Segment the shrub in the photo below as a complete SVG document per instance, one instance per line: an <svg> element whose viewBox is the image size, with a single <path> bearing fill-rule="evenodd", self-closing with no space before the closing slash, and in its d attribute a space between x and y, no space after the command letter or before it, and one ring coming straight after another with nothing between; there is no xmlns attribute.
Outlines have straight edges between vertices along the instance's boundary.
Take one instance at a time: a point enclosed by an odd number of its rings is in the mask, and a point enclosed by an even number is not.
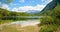
<svg viewBox="0 0 60 32"><path fill-rule="evenodd" d="M41 22L40 24L52 24L54 23L54 19L50 16L46 16L46 17L40 19L40 23Z"/></svg>

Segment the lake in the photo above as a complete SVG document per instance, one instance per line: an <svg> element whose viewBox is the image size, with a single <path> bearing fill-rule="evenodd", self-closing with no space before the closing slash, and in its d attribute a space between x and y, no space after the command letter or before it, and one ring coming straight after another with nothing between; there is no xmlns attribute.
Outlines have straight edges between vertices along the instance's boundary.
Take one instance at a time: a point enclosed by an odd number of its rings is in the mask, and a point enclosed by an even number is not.
<svg viewBox="0 0 60 32"><path fill-rule="evenodd" d="M2 26L5 25L11 25L15 24L16 25L21 25L21 27L30 26L34 26L40 23L40 20L34 19L29 19L31 20L27 20L17 21L4 24L2 24Z"/></svg>

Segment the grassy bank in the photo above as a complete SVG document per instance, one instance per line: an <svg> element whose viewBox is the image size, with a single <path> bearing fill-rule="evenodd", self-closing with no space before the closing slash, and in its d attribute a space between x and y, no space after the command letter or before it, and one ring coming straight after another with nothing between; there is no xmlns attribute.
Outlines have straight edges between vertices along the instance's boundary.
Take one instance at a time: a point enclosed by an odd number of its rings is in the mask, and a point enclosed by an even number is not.
<svg viewBox="0 0 60 32"><path fill-rule="evenodd" d="M12 22L17 20L0 20L0 24Z"/></svg>

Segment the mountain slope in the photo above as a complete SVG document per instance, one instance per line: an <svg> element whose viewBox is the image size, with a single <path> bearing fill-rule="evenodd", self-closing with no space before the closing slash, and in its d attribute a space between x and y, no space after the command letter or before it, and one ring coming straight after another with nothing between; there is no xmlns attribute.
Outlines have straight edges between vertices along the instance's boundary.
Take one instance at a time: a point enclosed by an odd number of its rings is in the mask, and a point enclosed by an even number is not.
<svg viewBox="0 0 60 32"><path fill-rule="evenodd" d="M56 4L60 5L60 0L53 0L52 2L48 3L44 9L39 13L42 14L43 14L48 12L48 10L51 11L58 5Z"/></svg>

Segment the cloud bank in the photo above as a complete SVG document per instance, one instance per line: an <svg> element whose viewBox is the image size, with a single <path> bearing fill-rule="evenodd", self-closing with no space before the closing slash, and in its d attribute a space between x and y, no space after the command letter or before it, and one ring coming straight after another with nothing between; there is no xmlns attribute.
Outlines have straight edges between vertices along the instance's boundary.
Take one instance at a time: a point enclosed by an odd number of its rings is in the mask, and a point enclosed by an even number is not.
<svg viewBox="0 0 60 32"><path fill-rule="evenodd" d="M54 0L40 0L44 3L42 4L47 4L51 2L52 1Z"/></svg>
<svg viewBox="0 0 60 32"><path fill-rule="evenodd" d="M35 10L40 11L46 6L44 5L38 5L34 6L26 6L15 8L12 9L12 11L23 12L25 12L31 10Z"/></svg>
<svg viewBox="0 0 60 32"><path fill-rule="evenodd" d="M2 4L0 7L0 8L9 10L9 5L6 4Z"/></svg>

